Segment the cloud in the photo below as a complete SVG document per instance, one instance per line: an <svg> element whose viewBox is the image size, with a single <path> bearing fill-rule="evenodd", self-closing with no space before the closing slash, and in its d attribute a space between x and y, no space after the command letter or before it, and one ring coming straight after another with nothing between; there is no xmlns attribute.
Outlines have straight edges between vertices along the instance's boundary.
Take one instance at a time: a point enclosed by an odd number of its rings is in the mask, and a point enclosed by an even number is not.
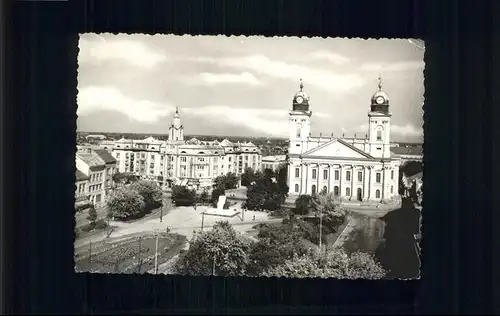
<svg viewBox="0 0 500 316"><path fill-rule="evenodd" d="M386 63L369 63L361 65L360 70L365 71L384 71L384 72L388 71L393 72L398 71L419 70L423 70L425 66L424 61L406 61L408 62Z"/></svg>
<svg viewBox="0 0 500 316"><path fill-rule="evenodd" d="M277 110L257 108L241 108L230 106L211 105L198 108L184 108L181 110L189 115L199 116L206 120L213 121L214 123L223 124L223 123L235 126L241 126L252 130L259 134L277 137L287 137L289 132L288 111L284 110ZM322 117L327 117L328 115L321 113Z"/></svg>
<svg viewBox="0 0 500 316"><path fill-rule="evenodd" d="M105 110L110 110L117 111L127 116L132 119L142 123L153 123L173 112L174 108L172 105L155 103L145 100L134 100L123 95L118 89L109 87L91 87L80 88L77 97L78 110L77 115L86 115Z"/></svg>
<svg viewBox="0 0 500 316"><path fill-rule="evenodd" d="M313 59L326 60L331 62L337 65L340 65L345 64L350 62L350 59L346 57L339 54L326 51L317 51L313 53L309 56Z"/></svg>
<svg viewBox="0 0 500 316"><path fill-rule="evenodd" d="M423 136L423 127L417 128L410 124L407 124L403 126L396 125L392 124L391 127L391 132L405 137L419 137Z"/></svg>
<svg viewBox="0 0 500 316"><path fill-rule="evenodd" d="M86 34L81 36L79 44L80 52L78 57L79 63L83 63L91 61L122 60L133 66L148 68L152 68L167 60L166 56L155 51L143 43L138 41L121 37L109 37L104 38L100 36Z"/></svg>
<svg viewBox="0 0 500 316"><path fill-rule="evenodd" d="M203 84L214 85L228 83L234 84L238 84L259 85L260 82L255 76L248 72L243 72L239 74L223 73L212 73L204 72L193 78L191 78L186 82L193 84Z"/></svg>
<svg viewBox="0 0 500 316"><path fill-rule="evenodd" d="M263 55L250 55L252 56L240 57L216 58L197 58L196 60L200 62L206 62L215 64L224 67L228 67L238 69L247 69L259 74L266 75L274 78L292 80L296 82L302 77L305 84L310 84L331 92L342 92L349 91L353 89L361 87L366 81L359 75L353 74L339 74L332 71L279 61L273 60Z"/></svg>
<svg viewBox="0 0 500 316"><path fill-rule="evenodd" d="M423 135L423 128L417 128L410 124L407 124L403 126L394 124L391 124L391 134L394 134L398 136L411 138L418 137L422 137ZM363 124L358 127L358 130L363 131L369 131L368 124Z"/></svg>

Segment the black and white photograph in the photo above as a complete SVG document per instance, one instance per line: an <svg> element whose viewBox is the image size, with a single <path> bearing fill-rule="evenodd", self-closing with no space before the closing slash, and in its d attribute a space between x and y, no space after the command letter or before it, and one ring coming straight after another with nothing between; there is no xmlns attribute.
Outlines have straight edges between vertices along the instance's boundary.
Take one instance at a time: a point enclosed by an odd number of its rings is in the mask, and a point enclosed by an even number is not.
<svg viewBox="0 0 500 316"><path fill-rule="evenodd" d="M423 195L423 144L424 64L425 43L418 39L387 39L239 36L207 36L86 33L79 37L76 152L75 157L75 272L126 274L175 274L180 275L360 279L414 279L420 276L420 249Z"/></svg>

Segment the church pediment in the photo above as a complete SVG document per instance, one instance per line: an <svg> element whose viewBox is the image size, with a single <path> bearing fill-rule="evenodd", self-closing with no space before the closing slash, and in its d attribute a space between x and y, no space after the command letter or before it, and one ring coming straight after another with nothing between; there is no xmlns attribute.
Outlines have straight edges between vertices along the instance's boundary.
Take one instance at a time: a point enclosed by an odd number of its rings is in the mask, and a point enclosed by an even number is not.
<svg viewBox="0 0 500 316"><path fill-rule="evenodd" d="M373 157L359 149L339 139L335 139L330 141L312 149L302 154L302 157L335 157L342 158L365 159L374 159Z"/></svg>

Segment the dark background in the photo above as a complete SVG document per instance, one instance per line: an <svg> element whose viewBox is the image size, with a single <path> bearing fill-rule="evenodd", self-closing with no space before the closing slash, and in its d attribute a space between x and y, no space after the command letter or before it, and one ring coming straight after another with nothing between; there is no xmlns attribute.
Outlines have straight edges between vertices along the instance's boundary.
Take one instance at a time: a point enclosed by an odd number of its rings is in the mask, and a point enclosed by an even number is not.
<svg viewBox="0 0 500 316"><path fill-rule="evenodd" d="M493 285L499 278L494 272L497 243L493 239L493 229L498 217L495 204L498 200L498 150L494 143L500 138L498 76L498 34L494 29L494 14L500 3L493 1L417 1L325 1L311 0L151 1L147 0L125 1L96 0L92 1L13 1L6 3L3 22L7 27L2 48L3 74L2 91L7 93L2 102L2 231L2 259L3 305L5 313L163 313L294 314L317 313L333 314L344 313L490 313L499 311ZM348 37L423 37L426 42L426 69L424 171L425 187L422 272L420 281L344 281L313 279L307 280L108 275L75 274L73 268L73 226L74 162L76 119L77 34L82 32L134 32L149 33Z"/></svg>

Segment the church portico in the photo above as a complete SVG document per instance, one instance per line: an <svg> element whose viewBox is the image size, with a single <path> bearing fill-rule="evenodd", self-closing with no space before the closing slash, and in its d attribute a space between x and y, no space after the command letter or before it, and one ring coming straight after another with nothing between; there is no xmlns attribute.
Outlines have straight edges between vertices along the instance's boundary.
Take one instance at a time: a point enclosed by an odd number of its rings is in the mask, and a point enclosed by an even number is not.
<svg viewBox="0 0 500 316"><path fill-rule="evenodd" d="M379 202L397 197L400 159L388 151L390 144L390 125L389 100L386 94L381 91L381 83L379 83L379 90L372 96L370 108L368 133L363 141L357 142L341 138L316 138L310 137L310 120L312 113L309 109L309 97L303 92L303 85L301 81L300 90L293 98L293 109L290 113L290 139L288 159L288 165L289 175L288 180L290 196L297 196L305 194L315 194L324 190L344 200L364 202Z"/></svg>

